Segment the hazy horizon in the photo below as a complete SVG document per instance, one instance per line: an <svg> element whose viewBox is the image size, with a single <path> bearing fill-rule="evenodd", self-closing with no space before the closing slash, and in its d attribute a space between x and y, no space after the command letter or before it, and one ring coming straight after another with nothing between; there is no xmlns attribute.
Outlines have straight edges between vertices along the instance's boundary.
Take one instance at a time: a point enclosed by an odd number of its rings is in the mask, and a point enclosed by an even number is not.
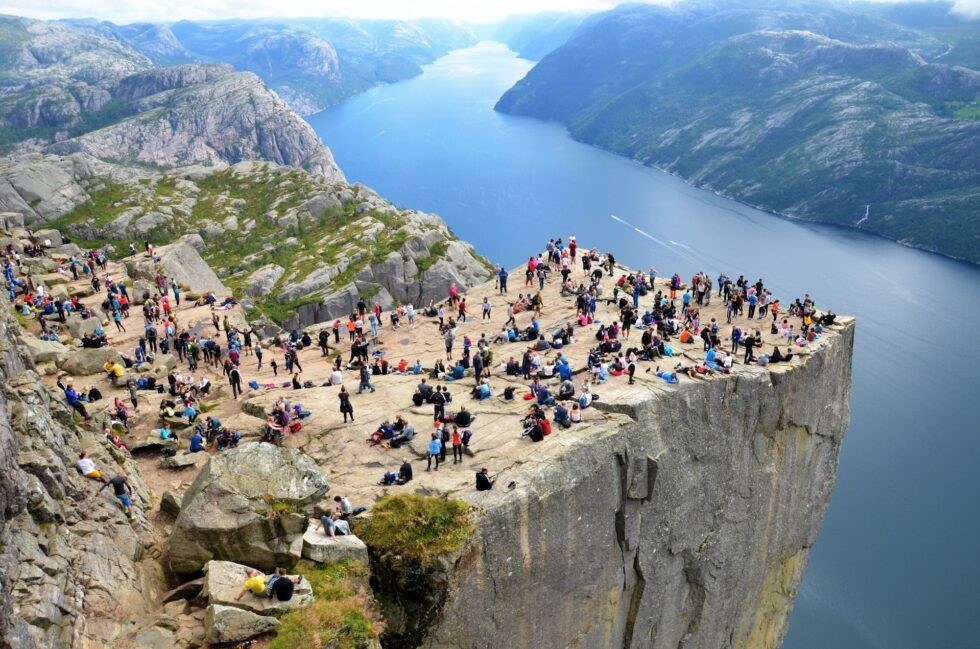
<svg viewBox="0 0 980 649"><path fill-rule="evenodd" d="M395 0L333 0L328 4L315 0L299 0L286 4L272 0L204 0L167 6L148 0L111 0L95 3L90 0L51 0L40 7L35 0L0 0L0 13L39 19L90 19L106 20L121 24L144 22L172 23L181 20L344 18L410 20L440 18L458 22L487 23L513 16L548 12L591 13L608 10L625 2L614 0L500 0L490 3L473 0L412 0L407 2ZM954 0L954 11L970 17L980 17L980 0ZM635 2L666 5L676 4L685 0L631 0ZM870 0L897 3L917 0Z"/></svg>

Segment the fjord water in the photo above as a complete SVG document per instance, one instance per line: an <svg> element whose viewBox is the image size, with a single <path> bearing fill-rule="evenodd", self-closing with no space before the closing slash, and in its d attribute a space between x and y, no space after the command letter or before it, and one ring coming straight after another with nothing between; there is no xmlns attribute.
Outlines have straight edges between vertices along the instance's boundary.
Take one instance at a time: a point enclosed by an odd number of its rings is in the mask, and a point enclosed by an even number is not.
<svg viewBox="0 0 980 649"><path fill-rule="evenodd" d="M972 400L977 397L980 351L970 332L980 316L980 269L853 231L788 221L693 188L679 179L570 140L561 126L494 113L493 103L532 66L498 43L483 43L441 58L414 80L377 88L309 119L352 181L363 182L400 206L439 213L458 234L495 262L515 266L554 236L576 235L583 244L615 251L618 260L646 269L653 264L660 274L725 271L763 279L785 300L810 292L820 306L857 317L851 425L843 447L837 486L792 616L785 647L791 649L868 648L899 649L980 647L980 507L980 437Z"/></svg>

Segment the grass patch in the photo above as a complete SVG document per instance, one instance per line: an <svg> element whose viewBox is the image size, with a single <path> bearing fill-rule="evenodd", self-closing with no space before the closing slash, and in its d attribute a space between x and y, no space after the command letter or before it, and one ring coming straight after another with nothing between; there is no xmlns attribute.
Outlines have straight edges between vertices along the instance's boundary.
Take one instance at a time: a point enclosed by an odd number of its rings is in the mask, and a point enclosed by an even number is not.
<svg viewBox="0 0 980 649"><path fill-rule="evenodd" d="M445 240L435 242L430 248L427 255L416 260L416 266L419 271L423 273L433 266L445 255L448 249L449 242Z"/></svg>
<svg viewBox="0 0 980 649"><path fill-rule="evenodd" d="M295 571L302 573L310 582L315 598L314 603L307 609L292 611L281 618L281 625L269 645L269 649L304 649L329 646L338 649L356 649L377 638L382 629L380 619L373 609L372 603L365 586L368 574L367 566L361 562L347 561L330 565L321 565L306 561L300 561Z"/></svg>
<svg viewBox="0 0 980 649"><path fill-rule="evenodd" d="M454 499L444 499L413 494L399 494L382 498L372 509L372 515L369 521L358 527L357 534L368 546L406 558L426 562L437 556L451 552L461 547L470 536L474 528L470 518L471 507L465 502Z"/></svg>

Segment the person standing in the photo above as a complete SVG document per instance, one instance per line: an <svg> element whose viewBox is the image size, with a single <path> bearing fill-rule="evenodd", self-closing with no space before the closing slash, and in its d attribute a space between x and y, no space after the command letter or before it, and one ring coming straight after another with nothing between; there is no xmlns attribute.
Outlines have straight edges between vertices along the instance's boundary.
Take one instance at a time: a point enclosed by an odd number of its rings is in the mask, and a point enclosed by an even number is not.
<svg viewBox="0 0 980 649"><path fill-rule="evenodd" d="M432 462L435 458L435 469L437 472L439 466L442 443L439 434L433 431L428 449L427 466L426 471L432 471Z"/></svg>
<svg viewBox="0 0 980 649"><path fill-rule="evenodd" d="M233 394L233 399L237 400L237 398L242 391L242 377L239 369L235 366L231 366L227 373L228 375Z"/></svg>
<svg viewBox="0 0 980 649"><path fill-rule="evenodd" d="M482 305L482 314L483 319L491 319L491 314L492 306L490 302L488 297L484 297Z"/></svg>
<svg viewBox="0 0 980 649"><path fill-rule="evenodd" d="M462 443L461 433L457 430L459 429L454 424L451 439L453 454L454 464L463 462Z"/></svg>
<svg viewBox="0 0 980 649"><path fill-rule="evenodd" d="M446 331L444 337L445 344L446 350L446 359L451 361L453 357L452 358L452 353L455 337L455 330L450 326Z"/></svg>
<svg viewBox="0 0 980 649"><path fill-rule="evenodd" d="M348 416L350 416L350 421L354 422L353 409L349 398L349 394L347 391L345 386L341 386L338 396L340 403L340 411L343 416L344 423L348 422Z"/></svg>
<svg viewBox="0 0 980 649"><path fill-rule="evenodd" d="M432 394L431 401L434 407L434 420L440 422L445 418L445 407L446 399L442 392L442 386L437 386L436 391Z"/></svg>
<svg viewBox="0 0 980 649"><path fill-rule="evenodd" d="M754 335L750 334L744 339L743 343L745 350L744 363L748 364L754 361L754 356L753 351L758 341Z"/></svg>
<svg viewBox="0 0 980 649"><path fill-rule="evenodd" d="M375 392L375 387L371 384L370 377L371 375L367 365L362 362L360 369L359 379L360 378L357 394L361 394L366 389L370 389L371 393Z"/></svg>
<svg viewBox="0 0 980 649"><path fill-rule="evenodd" d="M258 363L257 366L257 371L261 370L262 365L263 349L260 344L254 347L254 353Z"/></svg>
<svg viewBox="0 0 980 649"><path fill-rule="evenodd" d="M498 276L499 290L500 294L507 294L507 286L508 272L502 265L498 272Z"/></svg>

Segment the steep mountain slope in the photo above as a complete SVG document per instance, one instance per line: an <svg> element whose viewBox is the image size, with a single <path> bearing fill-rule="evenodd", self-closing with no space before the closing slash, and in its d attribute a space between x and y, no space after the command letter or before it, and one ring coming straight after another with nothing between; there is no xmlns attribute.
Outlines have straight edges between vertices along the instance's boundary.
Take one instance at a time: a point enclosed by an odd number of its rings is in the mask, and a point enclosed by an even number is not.
<svg viewBox="0 0 980 649"><path fill-rule="evenodd" d="M0 160L0 212L18 212L34 227L56 227L82 244L96 246L108 244L124 251L132 241L149 241L161 246L188 236L227 287L244 303L256 324L302 326L350 313L359 296L376 298L385 308L409 301L418 304L443 297L450 282L466 287L483 281L490 275L489 264L468 244L458 240L438 216L396 208L365 186L348 184L297 168L265 162L243 162L232 166L190 167L155 172L101 162L85 154L68 156L30 155Z"/></svg>
<svg viewBox="0 0 980 649"><path fill-rule="evenodd" d="M543 12L536 14L512 15L498 22L487 25L473 26L478 38L501 41L525 58L531 60L539 60L547 54L565 43L586 18L585 14L558 12Z"/></svg>
<svg viewBox="0 0 980 649"><path fill-rule="evenodd" d="M103 160L164 167L198 164L234 163L247 160L265 160L296 167L337 180L344 179L331 154L308 125L290 110L283 100L267 89L258 77L250 73L236 73L228 66L191 65L151 70L121 80L117 88L118 101L125 102L133 114L108 126L47 147L47 151L61 154L84 152Z"/></svg>
<svg viewBox="0 0 980 649"><path fill-rule="evenodd" d="M77 132L105 122L115 115L118 107L112 101L112 88L122 77L154 67L149 59L116 39L61 23L38 21L0 15L0 67L5 82L0 86L0 145L32 137L50 139L60 132Z"/></svg>
<svg viewBox="0 0 980 649"><path fill-rule="evenodd" d="M748 4L726 9L710 4L680 5L675 9L640 6L626 7L589 19L567 44L548 56L498 102L497 110L564 122L575 137L678 174L695 184L789 216L857 227L923 248L980 262L980 125L969 108L980 93L980 74L972 69L929 62L950 49L934 37L888 21L875 14L810 3L797 3L776 10Z"/></svg>
<svg viewBox="0 0 980 649"><path fill-rule="evenodd" d="M164 69L120 39L102 23L37 21L0 17L0 68L7 82L0 89L0 144L20 149L58 153L84 152L101 159L157 167L262 160L299 167L337 181L344 179L330 153L307 124L252 73L237 73L230 66L193 64ZM181 59L179 45L163 30L146 25L133 27L129 32L162 58Z"/></svg>
<svg viewBox="0 0 980 649"><path fill-rule="evenodd" d="M358 21L342 19L300 19L285 21L257 20L233 20L210 22L180 21L167 28L183 48L198 60L231 63L236 69L254 72L275 90L300 114L311 114L380 83L393 82L421 74L421 65L432 61L454 48L472 43L474 38L466 28L440 20L400 21Z"/></svg>

